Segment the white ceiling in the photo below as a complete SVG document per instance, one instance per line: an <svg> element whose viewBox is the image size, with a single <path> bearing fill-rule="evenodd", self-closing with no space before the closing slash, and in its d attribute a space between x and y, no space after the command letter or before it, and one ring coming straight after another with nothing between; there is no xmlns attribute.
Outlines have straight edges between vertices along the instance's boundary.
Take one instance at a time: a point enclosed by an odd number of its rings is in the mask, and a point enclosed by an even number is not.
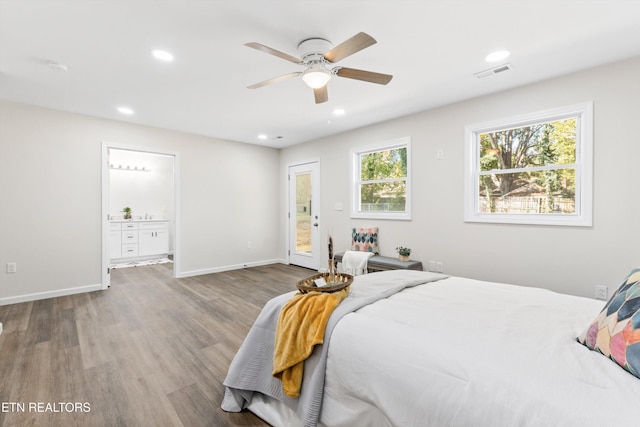
<svg viewBox="0 0 640 427"><path fill-rule="evenodd" d="M0 99L272 147L284 147L415 112L630 57L640 55L640 1L605 0L415 1L330 0L316 1L244 0L240 1L188 0L141 1L137 0L0 0ZM328 87L330 102L315 105L312 91L296 78L251 91L245 86L294 71L302 71L302 67L242 45L253 40L298 57L298 42L313 37L326 38L336 45L363 30L379 42L341 61L338 65L395 75L387 87L344 78L333 78ZM487 64L483 57L495 49L510 49L512 70L481 80L473 75L499 64ZM172 63L160 63L149 54L155 47L171 51L176 57ZM125 117L115 110L123 104L132 108L136 114ZM49 60L67 65L68 72L48 68ZM344 116L333 116L333 108L345 108ZM265 141L256 138L260 133L270 136Z"/></svg>

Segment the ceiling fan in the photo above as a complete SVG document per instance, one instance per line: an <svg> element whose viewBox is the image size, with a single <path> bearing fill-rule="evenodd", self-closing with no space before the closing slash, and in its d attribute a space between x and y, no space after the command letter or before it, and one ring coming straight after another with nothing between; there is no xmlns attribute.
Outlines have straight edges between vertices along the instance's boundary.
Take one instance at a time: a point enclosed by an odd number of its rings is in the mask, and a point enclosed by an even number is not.
<svg viewBox="0 0 640 427"><path fill-rule="evenodd" d="M300 58L296 57L256 42L245 43L245 46L270 54L294 63L305 66L305 70L287 74L267 80L248 86L251 90L300 76L305 83L314 90L314 95L316 104L328 101L327 83L334 76L347 78L385 85L392 79L392 75L373 72L338 66L329 69L330 65L376 43L375 39L365 33L361 32L335 47L328 41L320 38L313 38L302 41L298 46Z"/></svg>

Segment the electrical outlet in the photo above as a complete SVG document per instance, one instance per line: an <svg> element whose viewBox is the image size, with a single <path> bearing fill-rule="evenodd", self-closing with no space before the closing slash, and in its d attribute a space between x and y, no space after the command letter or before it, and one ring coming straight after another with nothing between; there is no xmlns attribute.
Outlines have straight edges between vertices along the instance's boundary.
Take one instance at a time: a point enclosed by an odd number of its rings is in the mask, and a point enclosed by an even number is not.
<svg viewBox="0 0 640 427"><path fill-rule="evenodd" d="M6 272L9 273L16 273L17 271L17 264L14 262L8 262L6 266Z"/></svg>
<svg viewBox="0 0 640 427"><path fill-rule="evenodd" d="M439 261L431 261L431 259L428 263L428 271L442 273L443 271L443 263Z"/></svg>
<svg viewBox="0 0 640 427"><path fill-rule="evenodd" d="M606 286L596 286L595 289L595 298L598 299L602 300L606 300L608 295L608 287Z"/></svg>

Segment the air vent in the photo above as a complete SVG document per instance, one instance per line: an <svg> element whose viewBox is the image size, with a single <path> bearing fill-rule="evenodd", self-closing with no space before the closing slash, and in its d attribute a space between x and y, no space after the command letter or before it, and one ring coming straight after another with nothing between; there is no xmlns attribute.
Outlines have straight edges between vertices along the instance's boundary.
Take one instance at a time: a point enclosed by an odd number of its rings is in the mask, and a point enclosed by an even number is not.
<svg viewBox="0 0 640 427"><path fill-rule="evenodd" d="M511 64L506 64L487 70L474 74L477 78L484 78L490 76L507 71L511 69Z"/></svg>

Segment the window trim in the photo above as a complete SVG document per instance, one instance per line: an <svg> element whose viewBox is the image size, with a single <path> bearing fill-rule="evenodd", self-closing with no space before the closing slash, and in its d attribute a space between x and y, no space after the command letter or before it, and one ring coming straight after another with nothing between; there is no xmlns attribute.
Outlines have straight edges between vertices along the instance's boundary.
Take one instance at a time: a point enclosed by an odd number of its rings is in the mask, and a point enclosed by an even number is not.
<svg viewBox="0 0 640 427"><path fill-rule="evenodd" d="M564 226L592 227L593 213L593 101L582 103L491 121L474 124L465 126L464 161L464 222L470 222ZM576 214L530 214L480 213L478 208L479 196L479 134L554 120L561 120L567 118L576 118L576 183L575 198Z"/></svg>
<svg viewBox="0 0 640 427"><path fill-rule="evenodd" d="M377 219L411 220L412 205L411 200L412 176L411 157L411 137L396 138L398 139L388 140L363 147L359 147L351 149L351 209L350 218ZM401 212L364 212L359 210L360 192L359 190L360 186L360 155L373 152L389 150L406 147L407 153L407 175L405 180L406 184L406 196L405 211Z"/></svg>

